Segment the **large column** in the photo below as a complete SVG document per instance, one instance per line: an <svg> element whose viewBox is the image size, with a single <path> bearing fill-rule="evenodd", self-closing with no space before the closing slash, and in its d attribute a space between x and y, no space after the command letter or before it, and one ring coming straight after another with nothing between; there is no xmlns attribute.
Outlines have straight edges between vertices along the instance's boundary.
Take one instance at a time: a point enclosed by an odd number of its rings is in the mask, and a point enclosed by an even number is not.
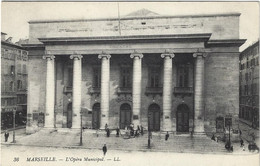
<svg viewBox="0 0 260 166"><path fill-rule="evenodd" d="M111 55L107 54L103 52L101 53L103 54L98 55L98 58L101 59L101 96L101 117L100 128L103 129L104 129L106 124L107 124L109 128L109 102L110 80L110 61Z"/></svg>
<svg viewBox="0 0 260 166"><path fill-rule="evenodd" d="M164 52L166 53L161 54L161 57L164 58L164 71L163 90L163 115L162 130L165 131L171 131L172 125L171 118L172 100L172 59L175 55L172 53L168 51Z"/></svg>
<svg viewBox="0 0 260 166"><path fill-rule="evenodd" d="M204 59L206 56L206 54L204 53L195 53L192 55L196 58L195 67L195 78L194 85L195 83L194 90L194 132L197 133L204 133L204 67L205 69L204 63Z"/></svg>
<svg viewBox="0 0 260 166"><path fill-rule="evenodd" d="M46 55L42 58L47 60L47 64L46 81L46 89L45 112L45 120L44 127L49 128L53 128L54 126L54 110L55 98L54 100L55 94L55 79L54 81L55 75L54 66L55 62L54 60L55 56L51 55Z"/></svg>
<svg viewBox="0 0 260 166"><path fill-rule="evenodd" d="M82 63L81 58L82 60L82 55L71 55L70 58L73 59L73 80L72 97L72 108L73 112L72 123L72 128L76 129L80 129L81 127L81 121L80 117L81 111L81 90L82 72Z"/></svg>
<svg viewBox="0 0 260 166"><path fill-rule="evenodd" d="M143 54L135 52L131 54L130 57L133 58L133 76L132 93L132 97L133 101L132 105L133 115L133 121L134 127L141 124L140 121L141 100L141 89L142 71L142 62Z"/></svg>

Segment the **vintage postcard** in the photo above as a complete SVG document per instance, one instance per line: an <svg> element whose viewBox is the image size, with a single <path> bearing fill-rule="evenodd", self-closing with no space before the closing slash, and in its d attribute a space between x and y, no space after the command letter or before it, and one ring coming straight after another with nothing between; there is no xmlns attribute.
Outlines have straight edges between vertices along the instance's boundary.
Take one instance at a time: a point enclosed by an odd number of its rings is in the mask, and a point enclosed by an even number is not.
<svg viewBox="0 0 260 166"><path fill-rule="evenodd" d="M11 2L3 1L1 5L1 159L1 166L25 166L118 165L139 165L200 166L207 165L226 166L259 165L259 2L124 2Z"/></svg>

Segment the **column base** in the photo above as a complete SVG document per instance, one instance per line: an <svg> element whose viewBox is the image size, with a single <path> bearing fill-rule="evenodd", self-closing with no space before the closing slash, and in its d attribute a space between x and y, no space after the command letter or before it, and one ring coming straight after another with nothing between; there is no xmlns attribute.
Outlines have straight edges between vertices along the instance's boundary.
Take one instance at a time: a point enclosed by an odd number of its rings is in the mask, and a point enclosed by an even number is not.
<svg viewBox="0 0 260 166"><path fill-rule="evenodd" d="M53 127L44 127L40 130L43 131L53 132L58 130L57 129Z"/></svg>
<svg viewBox="0 0 260 166"><path fill-rule="evenodd" d="M206 135L206 132L193 132L193 135Z"/></svg>

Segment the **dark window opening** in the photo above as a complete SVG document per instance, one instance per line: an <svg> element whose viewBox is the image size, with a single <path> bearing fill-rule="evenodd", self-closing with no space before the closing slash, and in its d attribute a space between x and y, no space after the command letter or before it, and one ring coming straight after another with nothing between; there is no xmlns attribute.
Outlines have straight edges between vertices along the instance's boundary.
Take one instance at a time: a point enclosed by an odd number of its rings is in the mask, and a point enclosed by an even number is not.
<svg viewBox="0 0 260 166"><path fill-rule="evenodd" d="M179 66L178 69L178 87L188 87L189 85L189 66L185 65L181 65L183 66Z"/></svg>
<svg viewBox="0 0 260 166"><path fill-rule="evenodd" d="M154 67L150 69L150 87L159 87L160 85L160 68L158 67Z"/></svg>
<svg viewBox="0 0 260 166"><path fill-rule="evenodd" d="M98 88L102 87L101 86L101 74L100 67L94 67L93 70L93 87Z"/></svg>
<svg viewBox="0 0 260 166"><path fill-rule="evenodd" d="M22 82L23 81L19 80L17 82L17 88L18 90L22 90L23 86L22 87Z"/></svg>
<svg viewBox="0 0 260 166"><path fill-rule="evenodd" d="M73 69L74 68L70 67L68 69L68 86L72 86L73 84Z"/></svg>
<svg viewBox="0 0 260 166"><path fill-rule="evenodd" d="M129 67L122 67L121 70L121 87L132 87L132 79L131 68Z"/></svg>

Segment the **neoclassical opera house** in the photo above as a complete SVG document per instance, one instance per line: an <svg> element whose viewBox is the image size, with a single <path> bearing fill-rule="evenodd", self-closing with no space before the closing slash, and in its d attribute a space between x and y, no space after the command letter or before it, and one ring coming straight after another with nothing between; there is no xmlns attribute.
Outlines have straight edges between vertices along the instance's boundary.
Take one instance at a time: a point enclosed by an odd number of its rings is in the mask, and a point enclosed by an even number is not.
<svg viewBox="0 0 260 166"><path fill-rule="evenodd" d="M232 122L234 128L236 127L235 122L239 112L239 47L246 41L239 39L239 13L208 15L162 16L150 11L143 9L121 18L67 20L35 20L29 22L29 44L24 45L29 52L28 83L28 113L27 132L32 133L42 128L50 128L74 130L81 128L81 117L83 127L91 129L104 129L106 123L112 129L118 127L122 129L131 123L142 126L153 131L170 131L176 133L182 133L194 131L194 133L217 132L222 132L223 128L227 127L227 121Z"/></svg>

